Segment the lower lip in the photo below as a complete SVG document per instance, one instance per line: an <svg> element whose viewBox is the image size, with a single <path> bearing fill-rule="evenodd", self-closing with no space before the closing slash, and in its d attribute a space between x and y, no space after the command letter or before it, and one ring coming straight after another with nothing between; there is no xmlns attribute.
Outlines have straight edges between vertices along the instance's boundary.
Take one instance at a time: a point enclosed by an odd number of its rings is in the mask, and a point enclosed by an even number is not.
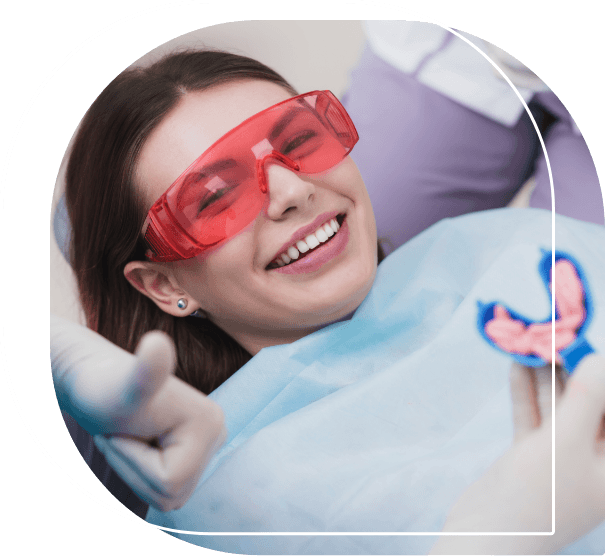
<svg viewBox="0 0 605 556"><path fill-rule="evenodd" d="M330 241L316 248L309 254L300 260L273 270L276 272L287 274L300 274L313 272L318 270L324 265L339 255L345 248L349 240L349 231L346 218L337 232Z"/></svg>

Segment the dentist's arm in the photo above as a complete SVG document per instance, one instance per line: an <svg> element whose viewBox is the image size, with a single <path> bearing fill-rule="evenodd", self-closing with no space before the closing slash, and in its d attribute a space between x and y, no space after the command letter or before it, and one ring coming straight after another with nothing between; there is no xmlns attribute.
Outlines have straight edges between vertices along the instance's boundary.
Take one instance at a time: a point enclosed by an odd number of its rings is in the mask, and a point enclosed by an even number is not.
<svg viewBox="0 0 605 556"><path fill-rule="evenodd" d="M207 462L226 435L221 408L198 391L172 375L176 362L174 348L170 339L161 332L150 332L142 338L133 356L87 328L51 315L51 360L54 384L61 409L72 415L85 430L94 435L95 443L111 466L143 501L163 511L167 511L181 507L192 493Z"/></svg>
<svg viewBox="0 0 605 556"><path fill-rule="evenodd" d="M433 554L553 554L594 528L605 519L605 436L604 432L605 398L605 358L593 355L585 358L568 381L563 392L562 384L556 384L555 439L555 534L542 536L475 536L441 537L432 550ZM551 474L552 420L549 409L550 371L514 367L511 377L515 416L516 433L514 446L464 493L454 506L447 519L444 532L526 532L551 531Z"/></svg>

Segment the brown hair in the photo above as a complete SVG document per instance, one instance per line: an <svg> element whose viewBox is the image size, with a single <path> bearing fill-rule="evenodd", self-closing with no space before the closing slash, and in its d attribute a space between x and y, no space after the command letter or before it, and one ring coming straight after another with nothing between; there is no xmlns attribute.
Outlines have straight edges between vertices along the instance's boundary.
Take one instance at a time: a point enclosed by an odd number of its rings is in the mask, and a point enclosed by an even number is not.
<svg viewBox="0 0 605 556"><path fill-rule="evenodd" d="M127 351L133 352L143 333L155 329L164 331L173 338L177 352L177 376L205 393L211 392L250 359L250 354L222 330L207 319L174 317L161 310L150 299L133 288L123 276L124 265L131 260L144 260L144 247L140 235L145 215L134 186L135 165L142 147L149 135L187 92L204 90L219 84L245 79L260 79L278 84L295 96L297 92L275 71L250 58L219 51L206 50L181 52L166 56L149 67L126 70L110 83L88 110L76 135L68 163L66 179L66 202L73 229L70 256L88 326Z"/></svg>
<svg viewBox="0 0 605 556"><path fill-rule="evenodd" d="M134 189L135 165L142 146L151 132L187 92L204 90L219 84L245 79L259 79L277 83L295 96L296 92L277 72L250 58L217 51L187 51L166 56L149 67L126 70L110 83L88 110L76 135L68 163L66 179L66 201L73 229L70 256L88 326L124 349L133 352L141 336L149 330L160 329L171 336L177 348L177 376L206 393L212 391L246 362L251 356L229 336L207 319L174 317L162 311L148 298L134 289L123 276L124 265L131 260L144 260L144 247L139 236L145 216Z"/></svg>

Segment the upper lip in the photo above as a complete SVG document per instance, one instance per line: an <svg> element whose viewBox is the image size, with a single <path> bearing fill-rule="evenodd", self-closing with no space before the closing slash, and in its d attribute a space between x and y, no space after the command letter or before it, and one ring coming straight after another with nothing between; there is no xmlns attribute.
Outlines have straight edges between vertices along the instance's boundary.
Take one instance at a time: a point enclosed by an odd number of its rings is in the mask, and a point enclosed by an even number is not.
<svg viewBox="0 0 605 556"><path fill-rule="evenodd" d="M319 226L325 223L339 215L340 211L332 211L323 213L317 217L309 224L302 227L295 232L288 241L283 244L271 260L271 262L278 258L281 254L286 252L288 248L317 230Z"/></svg>

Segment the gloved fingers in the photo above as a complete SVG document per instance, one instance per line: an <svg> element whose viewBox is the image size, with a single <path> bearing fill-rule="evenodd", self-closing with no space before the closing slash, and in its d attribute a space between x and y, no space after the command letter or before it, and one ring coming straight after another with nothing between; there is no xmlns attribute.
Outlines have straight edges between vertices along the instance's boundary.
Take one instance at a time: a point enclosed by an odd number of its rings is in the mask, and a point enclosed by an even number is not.
<svg viewBox="0 0 605 556"><path fill-rule="evenodd" d="M73 414L77 412L88 414L94 419L100 408L111 407L116 401L115 395L125 384L124 379L134 359L132 355L113 344L95 332L83 326L51 314L50 342L51 352L51 365L55 387L62 408Z"/></svg>
<svg viewBox="0 0 605 556"><path fill-rule="evenodd" d="M61 407L76 418L85 429L92 434L125 432L124 427L138 408L143 398L150 395L148 391L159 388L161 382L158 378L157 363L161 358L156 355L160 343L170 355L172 346L166 347L166 340L156 338L143 344L142 357L137 357L112 343L94 331L76 323L51 315L51 360L54 384Z"/></svg>
<svg viewBox="0 0 605 556"><path fill-rule="evenodd" d="M601 456L605 456L605 414L601 421L601 422L597 436L597 444L596 449L597 453ZM603 472L605 475L605 468Z"/></svg>
<svg viewBox="0 0 605 556"><path fill-rule="evenodd" d="M552 366L544 366L534 369L535 380L537 401L540 417L540 423L542 423L552 416L552 408L553 394L552 389L553 385L552 376Z"/></svg>
<svg viewBox="0 0 605 556"><path fill-rule="evenodd" d="M217 428L216 423L199 423L192 420L160 438L158 447L137 439L124 437L94 437L97 445L104 454L108 462L145 502L163 511L168 511L181 507L191 495L208 461L223 441L226 435L224 427Z"/></svg>
<svg viewBox="0 0 605 556"><path fill-rule="evenodd" d="M550 365L534 369L538 404L541 423L548 419L552 416L553 386L553 373L552 366ZM555 365L554 378L554 406L556 408L563 394L566 374L559 365Z"/></svg>
<svg viewBox="0 0 605 556"><path fill-rule="evenodd" d="M74 373L87 373L93 369L98 373L100 368L103 372L111 372L117 367L127 366L133 358L132 354L115 345L96 332L84 326L51 314L50 339L52 370L54 379L68 379L67 375Z"/></svg>
<svg viewBox="0 0 605 556"><path fill-rule="evenodd" d="M180 507L192 492L175 492L173 483L168 483L162 461L163 454L161 450L143 441L122 437L111 437L95 436L93 441L104 455L108 463L114 470L132 489L144 502L162 511L169 511Z"/></svg>
<svg viewBox="0 0 605 556"><path fill-rule="evenodd" d="M171 406L180 403L181 407L180 412L171 414L171 425L167 433L159 436L160 447L163 452L162 462L164 466L164 475L159 475L164 481L168 480L175 486L184 487L186 483L192 481L196 482L209 459L224 440L226 436L223 413L219 405L190 386L173 377L165 390L167 395L164 401Z"/></svg>
<svg viewBox="0 0 605 556"><path fill-rule="evenodd" d="M82 336L82 343L78 349L86 360L72 357L74 368L61 383L60 387L68 395L71 407L76 409L77 415L89 425L85 428L92 434L130 434L139 429L142 418L151 402L163 388L167 378L171 376L176 364L175 350L172 341L163 333L156 331L147 333L139 343L135 355L126 352L88 329L84 329L95 341L94 345Z"/></svg>
<svg viewBox="0 0 605 556"><path fill-rule="evenodd" d="M135 491L148 503L165 511L179 507L188 499L209 459L226 436L222 411L218 405L190 386L171 376L159 393L136 419L130 422L127 431L129 437L100 438L97 443L100 449L105 450L109 465L115 463L118 474L130 484L136 485ZM153 446L141 439L156 437L158 445Z"/></svg>
<svg viewBox="0 0 605 556"><path fill-rule="evenodd" d="M517 442L523 438L529 433L539 426L540 420L540 414L537 400L536 387L533 371L530 367L526 367L516 362L512 364L510 372L510 384L512 401L514 436L514 441Z"/></svg>
<svg viewBox="0 0 605 556"><path fill-rule="evenodd" d="M583 444L588 443L593 447L603 429L603 418L605 414L605 357L593 354L584 358L567 381L565 392L562 398L557 417L557 428L561 427L579 443Z"/></svg>
<svg viewBox="0 0 605 556"><path fill-rule="evenodd" d="M165 490L172 492L175 499L182 500L180 504L184 503L192 492L208 462L226 438L226 430L223 425L216 420L200 422L192 420L176 430L168 436L161 439L161 447L163 451L162 463L164 468L158 471L158 475L164 482Z"/></svg>
<svg viewBox="0 0 605 556"><path fill-rule="evenodd" d="M553 394L552 379L552 366L546 366L536 368L524 366L513 362L510 373L510 382L513 405L513 422L516 442L538 427L552 416L552 398ZM559 367L555 366L555 384L554 388L555 400L555 409L563 393L566 373Z"/></svg>

